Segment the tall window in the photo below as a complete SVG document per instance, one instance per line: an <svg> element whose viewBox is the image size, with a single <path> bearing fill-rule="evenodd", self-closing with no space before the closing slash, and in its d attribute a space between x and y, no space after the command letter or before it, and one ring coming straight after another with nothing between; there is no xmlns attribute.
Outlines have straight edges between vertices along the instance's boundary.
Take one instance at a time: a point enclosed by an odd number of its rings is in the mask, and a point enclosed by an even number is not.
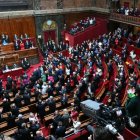
<svg viewBox="0 0 140 140"><path fill-rule="evenodd" d="M62 9L63 7L63 0L57 0L57 7L58 9Z"/></svg>
<svg viewBox="0 0 140 140"><path fill-rule="evenodd" d="M40 0L34 0L33 3L34 7L33 5L34 9L35 10L40 10Z"/></svg>

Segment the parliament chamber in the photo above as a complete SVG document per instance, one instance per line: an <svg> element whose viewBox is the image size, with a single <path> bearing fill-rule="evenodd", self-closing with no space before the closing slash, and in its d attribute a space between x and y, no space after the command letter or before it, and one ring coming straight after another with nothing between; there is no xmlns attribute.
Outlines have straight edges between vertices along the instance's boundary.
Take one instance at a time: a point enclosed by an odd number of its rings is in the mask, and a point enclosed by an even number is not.
<svg viewBox="0 0 140 140"><path fill-rule="evenodd" d="M9 1L0 0L0 139L21 140L140 140L140 0L55 0L7 0Z"/></svg>

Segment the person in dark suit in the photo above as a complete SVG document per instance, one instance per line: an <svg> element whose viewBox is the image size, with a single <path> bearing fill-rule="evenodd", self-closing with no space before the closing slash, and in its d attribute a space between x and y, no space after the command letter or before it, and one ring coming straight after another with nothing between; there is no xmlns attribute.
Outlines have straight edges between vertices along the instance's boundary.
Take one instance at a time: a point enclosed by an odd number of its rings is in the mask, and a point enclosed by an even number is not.
<svg viewBox="0 0 140 140"><path fill-rule="evenodd" d="M63 110L62 121L63 125L67 128L69 126L70 122L70 116L67 109L65 109Z"/></svg>
<svg viewBox="0 0 140 140"><path fill-rule="evenodd" d="M35 136L34 140L46 140L41 131L37 131L36 134L36 138Z"/></svg>
<svg viewBox="0 0 140 140"><path fill-rule="evenodd" d="M135 118L134 123L137 124L138 129L140 126L140 85L137 85L136 90L136 96L132 97L131 99L126 106L126 110L129 117L134 118Z"/></svg>
<svg viewBox="0 0 140 140"><path fill-rule="evenodd" d="M0 79L0 96L1 96L3 85L2 79Z"/></svg>
<svg viewBox="0 0 140 140"><path fill-rule="evenodd" d="M47 99L47 104L49 107L49 111L52 113L54 113L56 109L56 104L54 99L53 96L50 96L48 100Z"/></svg>
<svg viewBox="0 0 140 140"><path fill-rule="evenodd" d="M30 64L28 60L26 59L28 58L24 58L21 63L22 68L25 70L27 70L30 66Z"/></svg>
<svg viewBox="0 0 140 140"><path fill-rule="evenodd" d="M37 113L38 111L42 124L43 122L44 116L46 115L45 108L47 104L44 102L40 100L39 100L36 106L37 106Z"/></svg>
<svg viewBox="0 0 140 140"><path fill-rule="evenodd" d="M31 140L30 131L27 127L26 123L24 123L21 125L21 129L19 129L19 130L20 136L21 134L20 140Z"/></svg>
<svg viewBox="0 0 140 140"><path fill-rule="evenodd" d="M23 98L25 105L29 105L30 103L30 94L27 92L26 91L23 95Z"/></svg>
<svg viewBox="0 0 140 140"><path fill-rule="evenodd" d="M16 121L16 125L17 125L20 130L22 125L24 122L25 124L25 119L24 119L22 114L19 114L18 116L18 120Z"/></svg>
<svg viewBox="0 0 140 140"><path fill-rule="evenodd" d="M63 94L61 97L61 103L63 107L66 107L68 104L68 96L67 98L66 94Z"/></svg>
<svg viewBox="0 0 140 140"><path fill-rule="evenodd" d="M3 105L3 109L2 113L9 112L11 108L10 107L10 103L5 97L3 100L2 107Z"/></svg>
<svg viewBox="0 0 140 140"><path fill-rule="evenodd" d="M17 40L14 42L14 46L15 50L20 50L20 46Z"/></svg>
<svg viewBox="0 0 140 140"><path fill-rule="evenodd" d="M14 104L15 103L17 107L21 107L21 104L22 98L19 94L18 92L15 96L14 100Z"/></svg>
<svg viewBox="0 0 140 140"><path fill-rule="evenodd" d="M2 113L2 109L0 109L0 123L6 120L4 119L6 118L4 118Z"/></svg>
<svg viewBox="0 0 140 140"><path fill-rule="evenodd" d="M31 121L30 124L30 132L32 132L33 136L36 136L36 132L38 131L40 127L38 123L34 121Z"/></svg>
<svg viewBox="0 0 140 140"><path fill-rule="evenodd" d="M41 95L40 89L38 88L36 88L34 94L35 92L35 97L37 101L40 97Z"/></svg>
<svg viewBox="0 0 140 140"><path fill-rule="evenodd" d="M19 109L15 104L14 102L12 105L11 103L11 111L12 113L16 118L19 114Z"/></svg>
<svg viewBox="0 0 140 140"><path fill-rule="evenodd" d="M52 97L50 96L53 95L53 87L50 85L49 85L47 90L48 96Z"/></svg>
<svg viewBox="0 0 140 140"><path fill-rule="evenodd" d="M9 82L11 86L12 85L12 81L13 81L12 77L8 75L7 80L8 84Z"/></svg>
<svg viewBox="0 0 140 140"><path fill-rule="evenodd" d="M14 127L16 123L15 122L15 118L16 118L12 113L8 113L8 116L6 120L7 120L7 123L9 127Z"/></svg>
<svg viewBox="0 0 140 140"><path fill-rule="evenodd" d="M30 47L29 41L27 40L26 39L25 45L25 49L29 49Z"/></svg>
<svg viewBox="0 0 140 140"><path fill-rule="evenodd" d="M57 126L55 134L57 138L64 137L65 136L66 128L67 127L63 126L61 120L58 124L58 126Z"/></svg>
<svg viewBox="0 0 140 140"><path fill-rule="evenodd" d="M57 127L59 122L61 121L61 117L62 117L58 110L56 110L54 114L53 123L53 127L54 131L55 131Z"/></svg>

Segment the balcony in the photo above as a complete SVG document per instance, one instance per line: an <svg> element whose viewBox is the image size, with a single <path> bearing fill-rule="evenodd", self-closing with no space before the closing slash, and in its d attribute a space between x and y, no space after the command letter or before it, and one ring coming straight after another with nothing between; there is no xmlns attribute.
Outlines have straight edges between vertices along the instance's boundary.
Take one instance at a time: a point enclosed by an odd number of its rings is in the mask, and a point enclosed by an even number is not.
<svg viewBox="0 0 140 140"><path fill-rule="evenodd" d="M127 16L122 14L116 13L115 14L114 12L110 14L110 20L119 22L128 24L140 27L140 17L132 16Z"/></svg>

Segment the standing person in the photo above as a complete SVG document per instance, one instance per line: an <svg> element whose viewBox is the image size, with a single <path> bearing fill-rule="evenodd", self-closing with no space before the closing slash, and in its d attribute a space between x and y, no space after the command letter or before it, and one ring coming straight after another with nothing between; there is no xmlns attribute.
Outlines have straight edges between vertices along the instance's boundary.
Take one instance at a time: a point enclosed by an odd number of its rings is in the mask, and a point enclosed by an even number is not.
<svg viewBox="0 0 140 140"><path fill-rule="evenodd" d="M19 129L19 132L21 136L20 140L31 140L30 131L27 127L27 125L28 124L24 123L21 125L21 129Z"/></svg>
<svg viewBox="0 0 140 140"><path fill-rule="evenodd" d="M70 116L67 109L64 109L63 112L62 119L61 117L63 125L67 128L69 126L70 122Z"/></svg>
<svg viewBox="0 0 140 140"><path fill-rule="evenodd" d="M54 99L53 96L50 96L48 100L47 101L47 105L48 103L50 113L54 113L56 109L56 104Z"/></svg>
<svg viewBox="0 0 140 140"><path fill-rule="evenodd" d="M46 140L45 137L44 137L42 132L41 131L37 131L36 134L36 138L35 136L34 140Z"/></svg>
<svg viewBox="0 0 140 140"><path fill-rule="evenodd" d="M42 89L42 94L46 94L48 87L47 83L45 82L43 82Z"/></svg>
<svg viewBox="0 0 140 140"><path fill-rule="evenodd" d="M68 96L67 98L66 94L63 94L61 98L61 103L63 107L66 107L68 104Z"/></svg>
<svg viewBox="0 0 140 140"><path fill-rule="evenodd" d="M132 118L133 122L138 126L135 127L139 128L140 126L140 85L137 85L136 90L136 96L132 98L131 99L126 106L126 110L128 114L128 116Z"/></svg>
<svg viewBox="0 0 140 140"><path fill-rule="evenodd" d="M0 80L0 99L2 95L2 93L3 83L1 78Z"/></svg>
<svg viewBox="0 0 140 140"><path fill-rule="evenodd" d="M41 121L41 123L43 123L44 117L46 114L45 110L46 104L46 103L40 100L39 100L37 104L37 108Z"/></svg>
<svg viewBox="0 0 140 140"><path fill-rule="evenodd" d="M81 123L79 120L79 118L76 119L78 120L73 120L74 133L78 133L80 131Z"/></svg>
<svg viewBox="0 0 140 140"><path fill-rule="evenodd" d="M66 128L61 121L59 123L58 121L58 126L57 126L55 134L57 138L64 137L65 136Z"/></svg>
<svg viewBox="0 0 140 140"><path fill-rule="evenodd" d="M30 66L30 64L26 57L22 60L21 65L24 70L27 70Z"/></svg>

